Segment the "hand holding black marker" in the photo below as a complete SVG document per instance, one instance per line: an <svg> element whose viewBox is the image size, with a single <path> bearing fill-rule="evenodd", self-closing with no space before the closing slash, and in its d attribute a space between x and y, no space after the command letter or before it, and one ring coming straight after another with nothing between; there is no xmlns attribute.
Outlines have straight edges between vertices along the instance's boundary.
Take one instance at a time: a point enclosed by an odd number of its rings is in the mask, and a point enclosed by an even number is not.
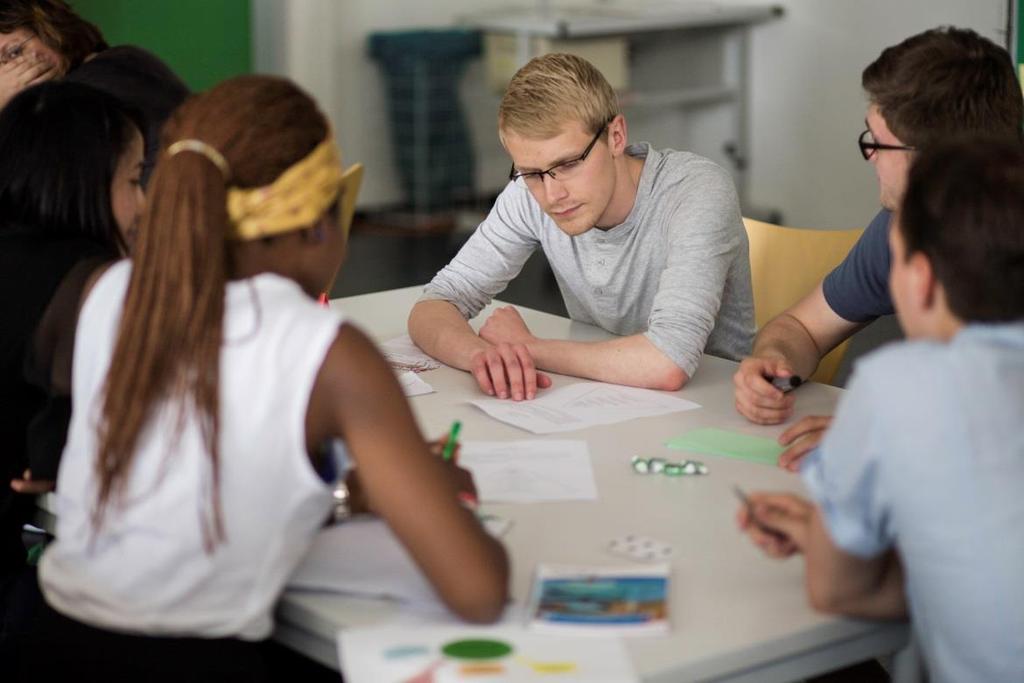
<svg viewBox="0 0 1024 683"><path fill-rule="evenodd" d="M798 387L803 383L803 379L795 374L787 377L781 377L767 376L766 379L776 388L786 393Z"/></svg>

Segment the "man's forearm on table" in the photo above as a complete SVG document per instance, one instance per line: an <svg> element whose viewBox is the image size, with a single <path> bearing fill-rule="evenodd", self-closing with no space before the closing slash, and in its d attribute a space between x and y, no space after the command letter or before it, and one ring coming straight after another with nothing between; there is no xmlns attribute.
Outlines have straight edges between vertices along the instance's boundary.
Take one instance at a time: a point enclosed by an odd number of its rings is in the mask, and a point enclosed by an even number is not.
<svg viewBox="0 0 1024 683"><path fill-rule="evenodd" d="M633 335L600 342L581 342L541 339L527 345L538 368L547 371L624 385L674 391L682 387L690 377L643 335Z"/></svg>
<svg viewBox="0 0 1024 683"><path fill-rule="evenodd" d="M474 355L488 346L487 342L479 338L455 306L444 300L418 302L413 308L408 319L408 330L411 338L424 352L448 365L464 370L470 370Z"/></svg>

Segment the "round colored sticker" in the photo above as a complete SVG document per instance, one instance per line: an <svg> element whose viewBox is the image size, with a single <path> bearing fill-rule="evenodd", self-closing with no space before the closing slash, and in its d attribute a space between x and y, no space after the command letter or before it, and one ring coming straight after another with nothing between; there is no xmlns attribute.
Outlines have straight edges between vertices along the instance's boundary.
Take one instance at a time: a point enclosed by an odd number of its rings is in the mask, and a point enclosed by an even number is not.
<svg viewBox="0 0 1024 683"><path fill-rule="evenodd" d="M497 675L505 673L505 667L500 664L494 663L472 663L470 664L463 664L460 666L459 673L464 676L488 676Z"/></svg>
<svg viewBox="0 0 1024 683"><path fill-rule="evenodd" d="M418 656L429 655L431 650L427 647L422 645L404 645L390 648L383 653L384 658L391 660Z"/></svg>
<svg viewBox="0 0 1024 683"><path fill-rule="evenodd" d="M467 639L449 642L442 647L443 654L456 659L473 660L495 659L509 655L513 650L512 646L502 641L483 639Z"/></svg>
<svg viewBox="0 0 1024 683"><path fill-rule="evenodd" d="M576 671L576 664L573 662L535 662L531 661L526 663L536 672L544 674L564 674Z"/></svg>

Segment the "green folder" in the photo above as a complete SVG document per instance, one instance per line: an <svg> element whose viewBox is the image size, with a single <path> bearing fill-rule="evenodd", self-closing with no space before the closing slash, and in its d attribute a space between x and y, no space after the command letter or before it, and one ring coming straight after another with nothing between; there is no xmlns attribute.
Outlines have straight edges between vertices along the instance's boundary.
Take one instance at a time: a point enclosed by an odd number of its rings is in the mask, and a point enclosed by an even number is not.
<svg viewBox="0 0 1024 683"><path fill-rule="evenodd" d="M731 457L762 464L775 465L779 455L785 448L779 445L774 439L759 437L713 428L699 428L669 440L665 445L669 448L705 454Z"/></svg>

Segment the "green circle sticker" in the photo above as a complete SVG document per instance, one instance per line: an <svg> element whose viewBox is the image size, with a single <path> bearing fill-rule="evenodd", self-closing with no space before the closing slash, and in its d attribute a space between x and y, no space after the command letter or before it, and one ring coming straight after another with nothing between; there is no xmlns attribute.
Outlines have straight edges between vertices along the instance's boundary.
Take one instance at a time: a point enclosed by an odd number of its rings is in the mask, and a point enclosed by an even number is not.
<svg viewBox="0 0 1024 683"><path fill-rule="evenodd" d="M442 647L443 654L451 658L469 660L495 659L509 655L513 650L512 646L502 641L483 639L467 639L449 642Z"/></svg>

